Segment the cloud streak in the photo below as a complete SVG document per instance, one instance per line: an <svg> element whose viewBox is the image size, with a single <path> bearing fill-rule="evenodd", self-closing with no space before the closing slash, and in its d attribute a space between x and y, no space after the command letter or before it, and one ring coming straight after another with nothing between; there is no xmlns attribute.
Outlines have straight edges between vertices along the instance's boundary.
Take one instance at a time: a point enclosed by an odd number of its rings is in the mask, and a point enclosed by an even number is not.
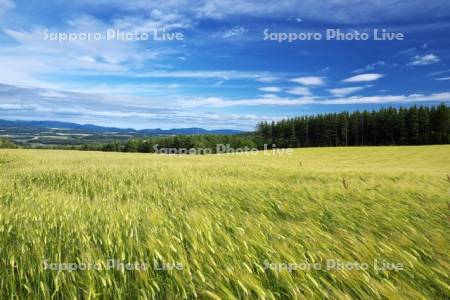
<svg viewBox="0 0 450 300"><path fill-rule="evenodd" d="M269 87L262 87L258 89L258 90L271 93L276 93L282 91L282 89L278 87L271 86Z"/></svg>
<svg viewBox="0 0 450 300"><path fill-rule="evenodd" d="M347 87L345 88L341 88L329 89L329 92L335 96L341 97L344 96L363 90L365 87Z"/></svg>
<svg viewBox="0 0 450 300"><path fill-rule="evenodd" d="M344 79L343 82L349 83L364 82L368 82L377 80L383 77L384 77L384 75L375 73L369 73L365 74L362 74L358 75L348 78Z"/></svg>
<svg viewBox="0 0 450 300"><path fill-rule="evenodd" d="M136 12L150 12L156 8L164 12L171 12L179 9L186 18L202 18L223 19L230 16L254 16L258 17L270 15L276 18L286 18L315 20L333 22L355 23L360 22L377 22L389 20L403 21L427 18L445 18L450 16L450 6L447 0L435 0L424 5L422 0L411 0L407 2L401 2L394 0L369 0L363 1L353 0L316 1L308 0L292 2L291 0L263 1L250 0L246 1L232 0L182 0L170 1L156 0L150 1L138 0L127 3L119 0L83 0L79 3L87 3L91 5L105 5L116 8L126 9Z"/></svg>
<svg viewBox="0 0 450 300"><path fill-rule="evenodd" d="M323 77L313 76L304 76L306 77L301 77L293 78L289 81L303 85L310 86L316 86L323 85L324 83L324 79Z"/></svg>
<svg viewBox="0 0 450 300"><path fill-rule="evenodd" d="M423 94L395 95L367 96L358 96L331 98L326 99L309 97L294 98L272 97L247 99L228 99L217 97L191 99L187 100L182 100L178 102L181 105L187 107L206 106L223 108L237 106L287 106L318 105L338 105L361 104L375 104L398 103L432 102L450 102L450 92L443 92L445 93Z"/></svg>
<svg viewBox="0 0 450 300"><path fill-rule="evenodd" d="M440 60L436 55L432 54L429 54L425 55L419 55L415 56L412 60L408 65L415 66L425 66L435 64L439 62Z"/></svg>

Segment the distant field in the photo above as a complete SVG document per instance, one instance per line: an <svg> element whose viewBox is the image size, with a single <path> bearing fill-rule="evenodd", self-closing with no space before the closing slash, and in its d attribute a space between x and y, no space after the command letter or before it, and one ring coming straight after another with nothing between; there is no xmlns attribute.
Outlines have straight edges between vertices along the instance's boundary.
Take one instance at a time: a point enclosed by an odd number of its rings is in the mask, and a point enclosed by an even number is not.
<svg viewBox="0 0 450 300"><path fill-rule="evenodd" d="M450 241L450 146L419 147L313 148L295 150L293 156L241 155L173 156L138 154L38 150L0 150L0 299L32 299L158 298L162 299L193 298L230 299L234 298L365 299L449 299ZM55 271L68 266L81 268L90 264L91 270ZM119 262L141 263L132 270L123 269ZM109 259L117 260L113 268L108 268Z"/></svg>

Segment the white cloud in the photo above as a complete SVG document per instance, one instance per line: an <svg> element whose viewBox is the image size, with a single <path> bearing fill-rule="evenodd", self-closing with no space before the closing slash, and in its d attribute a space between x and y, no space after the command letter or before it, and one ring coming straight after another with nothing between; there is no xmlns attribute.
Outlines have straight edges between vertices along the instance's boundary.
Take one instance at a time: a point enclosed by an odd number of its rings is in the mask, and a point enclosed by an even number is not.
<svg viewBox="0 0 450 300"><path fill-rule="evenodd" d="M440 60L436 55L432 54L429 54L425 55L416 55L408 65L417 66L422 66L434 64L439 62Z"/></svg>
<svg viewBox="0 0 450 300"><path fill-rule="evenodd" d="M321 105L334 105L357 104L372 104L401 103L428 102L430 101L450 102L450 92L425 95L426 94L395 95L360 96L345 97L341 97L326 99L322 99L310 97L292 98L285 98L274 95L267 97L248 99L229 99L218 97L187 99L178 100L178 104L183 107L216 107L220 108L227 107L252 106L298 106L310 104Z"/></svg>
<svg viewBox="0 0 450 300"><path fill-rule="evenodd" d="M42 75L50 74L54 76L59 74L70 75L98 75L98 71L103 75L119 75L131 78L190 78L194 79L205 78L218 78L222 80L235 79L255 79L271 75L265 72L227 71L202 71L136 71L147 61L154 61L167 56L184 57L178 54L182 49L174 48L168 49L155 46L150 49L144 49L137 43L129 43L117 41L76 41L69 43L50 41L45 41L42 27L29 31L20 31L8 29L4 32L18 43L0 48L0 65L10 71L6 73L0 73L0 82L14 85L19 84L28 86L55 87L49 82L41 82ZM102 32L107 28L107 24L89 16L81 16L70 21L68 31L78 32L86 26L91 32Z"/></svg>
<svg viewBox="0 0 450 300"><path fill-rule="evenodd" d="M270 95L270 97L266 97L246 99L228 99L220 97L199 98L191 99L187 99L178 101L180 106L189 107L193 107L206 106L222 108L226 107L245 106L261 106L265 105L272 106L291 106L309 104L316 102L312 98L306 97L295 99L285 98L279 97L275 95Z"/></svg>
<svg viewBox="0 0 450 300"><path fill-rule="evenodd" d="M324 80L323 77L311 76L308 76L304 77L300 77L294 78L289 81L297 83L304 85L309 85L311 86L320 85L324 84Z"/></svg>
<svg viewBox="0 0 450 300"><path fill-rule="evenodd" d="M346 88L341 88L329 89L328 91L335 96L340 97L348 95L359 91L364 89L366 87L344 87Z"/></svg>
<svg viewBox="0 0 450 300"><path fill-rule="evenodd" d="M31 106L19 104L1 103L0 104L0 109L5 110L21 110L33 108Z"/></svg>
<svg viewBox="0 0 450 300"><path fill-rule="evenodd" d="M278 95L274 94L265 94L261 96L264 98L278 98Z"/></svg>
<svg viewBox="0 0 450 300"><path fill-rule="evenodd" d="M395 103L423 102L432 101L441 101L446 102L450 101L450 92L446 92L444 93L438 93L426 95L424 94L396 95L370 96L365 97L361 96L354 96L346 98L331 99L322 101L317 101L317 103L326 104L372 104Z"/></svg>
<svg viewBox="0 0 450 300"><path fill-rule="evenodd" d="M365 1L355 0L345 0L323 1L312 0L294 1L290 0L268 1L247 1L231 0L227 1L219 0L198 1L197 14L211 18L224 18L231 15L250 15L254 16L269 15L276 17L283 16L296 17L300 14L303 19L309 19L325 21L351 23L373 22L387 20L413 20L420 17L429 16L435 17L439 16L443 17L449 15L449 6L447 0L435 0L424 6L422 0L411 0L407 2L400 2L396 0L369 0Z"/></svg>
<svg viewBox="0 0 450 300"><path fill-rule="evenodd" d="M354 70L353 73L362 73L374 70L376 66L385 66L386 64L386 62L382 61L377 61L377 62L369 64L363 68Z"/></svg>
<svg viewBox="0 0 450 300"><path fill-rule="evenodd" d="M227 121L231 120L236 121L236 120L243 121L253 121L266 120L270 120L274 119L274 117L261 115L247 114L216 114L210 113L208 114L201 114L201 117L205 119L212 120L216 120ZM275 117L275 119L280 119L283 117Z"/></svg>
<svg viewBox="0 0 450 300"><path fill-rule="evenodd" d="M270 87L264 87L258 88L258 90L266 92L273 93L280 92L281 90L281 88L272 86L268 86Z"/></svg>
<svg viewBox="0 0 450 300"><path fill-rule="evenodd" d="M91 56L80 56L82 57L78 57L77 59L84 62L95 63L96 61L96 59Z"/></svg>
<svg viewBox="0 0 450 300"><path fill-rule="evenodd" d="M264 76L257 78L256 81L266 83L271 83L277 81L281 80L280 79L279 77L271 76Z"/></svg>
<svg viewBox="0 0 450 300"><path fill-rule="evenodd" d="M249 0L245 1L238 0L137 0L124 2L123 0L79 0L82 4L87 2L91 5L108 6L125 10L134 10L138 12L150 12L155 9L160 10L165 13L180 11L187 17L196 18L216 18L223 19L229 16L254 16L258 17L270 15L274 18L279 17L296 18L300 17L304 20L317 20L331 22L358 23L366 23L384 21L402 21L407 20L445 18L450 16L450 5L448 0L433 0L424 5L423 0L400 1L396 0L342 0L324 1L310 0L296 1L290 0L268 1Z"/></svg>
<svg viewBox="0 0 450 300"><path fill-rule="evenodd" d="M432 72L426 75L428 77L432 77L445 74L450 73L450 70L445 70L443 71L438 71Z"/></svg>
<svg viewBox="0 0 450 300"><path fill-rule="evenodd" d="M441 81L445 81L450 80L450 77L441 77L443 78L438 78L435 80Z"/></svg>
<svg viewBox="0 0 450 300"><path fill-rule="evenodd" d="M36 70L39 73L50 73L54 76L56 73L71 74L82 72L127 72L130 68L147 60L154 60L164 54L167 54L166 50L157 48L147 51L143 49L135 43L126 43L118 41L109 41L107 42L99 40L64 42L45 40L43 28L36 28L31 31L21 31L6 29L4 32L18 43L0 48L0 57L20 63L26 60L37 62L45 67L39 70L29 67L29 71L24 63L21 72L24 76L37 77ZM74 26L77 24L90 24L88 28L93 32L102 32L106 29L106 25L95 19L83 16L74 20L70 28L71 32L78 32L82 29Z"/></svg>
<svg viewBox="0 0 450 300"><path fill-rule="evenodd" d="M248 117L243 117L241 121L238 116L233 117L234 123L221 122L207 119L200 113L177 110L173 108L173 103L165 99L158 102L149 97L137 97L99 93L71 92L38 88L26 88L0 84L0 107L2 118L19 119L72 121L79 123L90 123L123 127L151 127L172 126L176 123L180 126L188 127L204 125L203 127L217 126L224 128L229 126L221 127L228 124L233 127L253 126Z"/></svg>
<svg viewBox="0 0 450 300"><path fill-rule="evenodd" d="M13 55L5 55L0 57L0 64L4 70L8 70L8 72L0 72L0 83L13 85L30 86L52 88L56 88L58 85L39 79L37 75L44 73L50 73L56 70L48 64L30 57L26 57Z"/></svg>
<svg viewBox="0 0 450 300"><path fill-rule="evenodd" d="M356 82L365 82L374 81L379 79L383 77L383 75L382 74L372 73L368 73L366 74L362 74L351 77L343 80L343 82L347 82L351 83Z"/></svg>
<svg viewBox="0 0 450 300"><path fill-rule="evenodd" d="M290 94L297 95L309 96L311 94L309 89L305 87L295 87L293 88L286 91L286 92Z"/></svg>
<svg viewBox="0 0 450 300"><path fill-rule="evenodd" d="M236 26L224 32L222 35L223 38L228 38L239 37L248 32L248 29L245 28L241 26Z"/></svg>
<svg viewBox="0 0 450 300"><path fill-rule="evenodd" d="M214 70L211 71L205 70L188 71L154 71L139 73L135 73L129 77L150 78L219 78L227 80L234 79L255 79L260 77L261 73L257 72L245 71L236 71Z"/></svg>
<svg viewBox="0 0 450 300"><path fill-rule="evenodd" d="M113 27L124 31L133 32L147 33L151 34L157 31L173 31L173 30L190 28L192 25L190 20L186 18L182 15L175 12L175 10L169 11L164 12L156 8L151 10L149 14L145 17L129 16L122 18L114 20Z"/></svg>

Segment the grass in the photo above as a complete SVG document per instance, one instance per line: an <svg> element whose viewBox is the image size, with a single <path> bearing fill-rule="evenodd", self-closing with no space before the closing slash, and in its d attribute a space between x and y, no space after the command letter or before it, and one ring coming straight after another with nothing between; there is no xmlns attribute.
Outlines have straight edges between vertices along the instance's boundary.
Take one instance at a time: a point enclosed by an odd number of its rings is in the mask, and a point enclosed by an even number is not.
<svg viewBox="0 0 450 300"><path fill-rule="evenodd" d="M450 267L449 196L450 146L428 146L424 147L389 147L297 149L292 156L241 155L173 156L138 154L32 150L0 150L0 299L168 299L183 298L230 299L235 298L352 299L448 299L450 295L448 271ZM56 271L45 269L44 260L54 263L97 263L103 270ZM152 266L146 270L106 270L108 258L126 262L147 262ZM329 260L345 263L367 263L369 268L362 270L324 268ZM319 264L322 268L306 270L274 269L284 263L297 264ZM373 259L404 265L404 270L375 269ZM155 270L154 261L159 265L179 263L184 270Z"/></svg>

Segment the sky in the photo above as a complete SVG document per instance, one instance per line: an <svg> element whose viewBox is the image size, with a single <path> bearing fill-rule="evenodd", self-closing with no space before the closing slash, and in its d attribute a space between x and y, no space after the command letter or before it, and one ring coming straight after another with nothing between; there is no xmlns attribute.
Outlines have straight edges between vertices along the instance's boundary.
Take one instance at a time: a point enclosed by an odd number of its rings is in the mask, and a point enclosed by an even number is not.
<svg viewBox="0 0 450 300"><path fill-rule="evenodd" d="M176 128L199 127L210 129L229 129L252 130L258 122L311 114L372 109L390 106L431 105L450 101L450 1L446 0L365 0L300 1L290 0L267 1L211 0L80 0L76 1L56 0L0 0L0 119L17 120L51 120L131 128Z"/></svg>

